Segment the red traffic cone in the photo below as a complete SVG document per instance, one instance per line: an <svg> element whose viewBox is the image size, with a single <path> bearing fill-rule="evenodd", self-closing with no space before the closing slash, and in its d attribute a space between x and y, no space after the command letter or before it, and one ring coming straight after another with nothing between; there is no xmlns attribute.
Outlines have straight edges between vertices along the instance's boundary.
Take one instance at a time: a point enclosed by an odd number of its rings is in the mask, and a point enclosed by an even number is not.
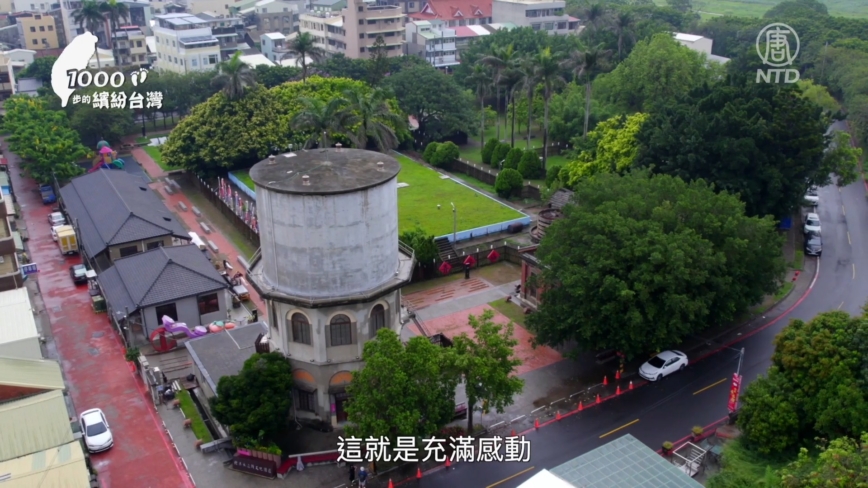
<svg viewBox="0 0 868 488"><path fill-rule="evenodd" d="M631 380L629 384L629 389L632 390L633 388L633 383Z"/></svg>
<svg viewBox="0 0 868 488"><path fill-rule="evenodd" d="M598 394L596 397L596 403L599 404L601 403L600 395Z"/></svg>
<svg viewBox="0 0 868 488"><path fill-rule="evenodd" d="M583 405L581 400L578 405L578 411L582 411L583 409Z"/></svg>
<svg viewBox="0 0 868 488"><path fill-rule="evenodd" d="M617 386L616 391L616 395L620 395L621 393L620 386Z"/></svg>
<svg viewBox="0 0 868 488"><path fill-rule="evenodd" d="M421 469L417 467L417 472L416 477L417 479L421 479L422 478L422 474Z"/></svg>
<svg viewBox="0 0 868 488"><path fill-rule="evenodd" d="M392 480L390 479L389 481L388 488L394 488L394 485Z"/></svg>
<svg viewBox="0 0 868 488"><path fill-rule="evenodd" d="M510 434L511 437L517 437L517 434L515 430L513 429Z"/></svg>
<svg viewBox="0 0 868 488"><path fill-rule="evenodd" d="M615 378L616 380L620 380L621 376L620 371L619 369L617 372L616 370Z"/></svg>
<svg viewBox="0 0 868 488"><path fill-rule="evenodd" d="M450 468L451 467L451 463L450 458L447 457L445 462L445 466L446 468Z"/></svg>
<svg viewBox="0 0 868 488"><path fill-rule="evenodd" d="M534 423L534 427L535 429L539 429L540 428L540 424L538 419L535 419Z"/></svg>
<svg viewBox="0 0 868 488"><path fill-rule="evenodd" d="M560 412L558 410L556 413L556 420L560 421L562 417L561 416Z"/></svg>
<svg viewBox="0 0 868 488"><path fill-rule="evenodd" d="M608 385L608 383L607 376L604 376L603 384L604 386Z"/></svg>

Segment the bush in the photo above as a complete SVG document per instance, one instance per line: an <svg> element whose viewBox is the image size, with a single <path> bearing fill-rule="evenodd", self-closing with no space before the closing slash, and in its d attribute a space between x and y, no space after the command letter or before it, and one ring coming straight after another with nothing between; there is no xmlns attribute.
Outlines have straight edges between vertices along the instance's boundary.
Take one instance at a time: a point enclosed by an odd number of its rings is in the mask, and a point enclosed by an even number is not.
<svg viewBox="0 0 868 488"><path fill-rule="evenodd" d="M500 167L501 162L505 160L508 154L512 149L510 145L506 143L499 143L495 148L493 152L490 164L495 167Z"/></svg>
<svg viewBox="0 0 868 488"><path fill-rule="evenodd" d="M539 157L535 151L529 150L525 150L518 167L518 171L522 177L529 179L535 179L541 174L541 164L539 160Z"/></svg>
<svg viewBox="0 0 868 488"><path fill-rule="evenodd" d="M545 183L547 187L551 187L556 181L559 181L559 177L562 167L555 167L550 169L546 170Z"/></svg>
<svg viewBox="0 0 868 488"><path fill-rule="evenodd" d="M433 162L434 156L437 150L441 143L436 142L432 142L427 145L425 149L422 157L425 162L429 164L434 164Z"/></svg>
<svg viewBox="0 0 868 488"><path fill-rule="evenodd" d="M493 153L499 142L496 138L492 138L487 141L483 147L482 152L482 163L490 165L491 163Z"/></svg>
<svg viewBox="0 0 868 488"><path fill-rule="evenodd" d="M447 165L459 158L460 151L457 145L451 141L439 144L432 157L432 159L429 163L436 167Z"/></svg>
<svg viewBox="0 0 868 488"><path fill-rule="evenodd" d="M505 160L503 167L505 169L517 169L523 154L523 150L516 148L512 148L508 153Z"/></svg>
<svg viewBox="0 0 868 488"><path fill-rule="evenodd" d="M495 190L500 197L507 198L513 194L516 190L521 188L523 181L522 175L517 170L511 169L503 169L498 175L495 182Z"/></svg>

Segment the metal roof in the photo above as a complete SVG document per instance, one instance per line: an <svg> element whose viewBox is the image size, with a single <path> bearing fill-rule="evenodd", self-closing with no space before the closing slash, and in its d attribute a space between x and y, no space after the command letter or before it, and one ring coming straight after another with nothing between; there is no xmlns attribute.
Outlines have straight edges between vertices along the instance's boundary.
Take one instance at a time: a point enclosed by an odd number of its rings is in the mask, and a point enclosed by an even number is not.
<svg viewBox="0 0 868 488"><path fill-rule="evenodd" d="M589 488L661 488L702 488L700 484L631 435L627 434L548 471L576 487Z"/></svg>
<svg viewBox="0 0 868 488"><path fill-rule="evenodd" d="M92 257L104 251L107 247L132 242L138 242L157 237L170 235L182 239L189 240L189 234L159 197L140 177L118 170L101 169L74 179L60 190L61 197L73 224L77 226L83 246Z"/></svg>
<svg viewBox="0 0 868 488"><path fill-rule="evenodd" d="M63 390L65 387L59 363L52 360L41 360L10 358L0 358L0 385L50 390Z"/></svg>
<svg viewBox="0 0 868 488"><path fill-rule="evenodd" d="M0 482L4 488L31 488L35 487L46 488L90 488L89 474L80 442L75 441L35 453L0 463Z"/></svg>
<svg viewBox="0 0 868 488"><path fill-rule="evenodd" d="M62 391L56 390L50 392L0 404L0 430L3 434L0 438L0 459L11 459L36 453L74 441L67 408Z"/></svg>
<svg viewBox="0 0 868 488"><path fill-rule="evenodd" d="M241 370L245 361L255 352L255 340L259 334L268 335L268 326L260 321L246 326L240 327L217 334L208 334L202 337L187 341L185 346L197 367L215 395L220 378L238 374Z"/></svg>
<svg viewBox="0 0 868 488"><path fill-rule="evenodd" d="M550 472L550 471L544 469L536 474L525 482L521 484L518 488L575 488L573 485L563 480Z"/></svg>
<svg viewBox="0 0 868 488"><path fill-rule="evenodd" d="M204 43L211 42L216 42L219 40L212 35L207 36L197 36L182 38L178 40L181 44L187 45Z"/></svg>
<svg viewBox="0 0 868 488"><path fill-rule="evenodd" d="M27 288L23 287L11 290L0 292L0 344L15 342L20 340L39 336Z"/></svg>
<svg viewBox="0 0 868 488"><path fill-rule="evenodd" d="M265 37L274 40L285 40L286 38L287 37L283 34L278 32L272 32L270 33L261 34L263 35L260 37Z"/></svg>
<svg viewBox="0 0 868 488"><path fill-rule="evenodd" d="M216 270L213 265L196 245L185 245L181 246L161 247L116 260L112 266L98 275L98 281L106 296L108 302L115 311L127 309L131 312L135 310L228 288L228 284Z"/></svg>
<svg viewBox="0 0 868 488"><path fill-rule="evenodd" d="M683 33L674 33L674 37L678 40L688 42L695 42L703 38L703 36L696 35Z"/></svg>

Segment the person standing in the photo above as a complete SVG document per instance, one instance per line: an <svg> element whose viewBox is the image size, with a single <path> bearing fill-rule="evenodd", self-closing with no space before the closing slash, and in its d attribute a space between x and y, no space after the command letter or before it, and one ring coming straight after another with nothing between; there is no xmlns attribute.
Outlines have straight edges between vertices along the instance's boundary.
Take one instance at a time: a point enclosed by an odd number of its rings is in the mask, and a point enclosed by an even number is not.
<svg viewBox="0 0 868 488"><path fill-rule="evenodd" d="M354 465L350 465L349 470L349 486L353 486L355 484L356 472L356 468Z"/></svg>
<svg viewBox="0 0 868 488"><path fill-rule="evenodd" d="M368 477L368 473L364 467L360 467L359 470L359 475L358 477L359 481L359 485L361 488L365 488L366 486L366 482Z"/></svg>

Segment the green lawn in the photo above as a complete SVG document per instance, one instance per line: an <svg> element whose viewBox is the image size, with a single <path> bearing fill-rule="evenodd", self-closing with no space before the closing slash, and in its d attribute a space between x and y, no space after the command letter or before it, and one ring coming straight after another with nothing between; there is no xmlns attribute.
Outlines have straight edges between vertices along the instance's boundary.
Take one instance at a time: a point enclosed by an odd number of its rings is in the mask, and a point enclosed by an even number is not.
<svg viewBox="0 0 868 488"><path fill-rule="evenodd" d="M450 234L453 230L452 202L457 207L457 231L464 231L523 217L519 212L450 179L441 179L440 173L402 156L396 156L401 165L401 171L398 176L398 183L407 183L409 186L398 189L399 232L403 232L418 227L435 236ZM247 171L236 171L232 173L250 188L254 187Z"/></svg>
<svg viewBox="0 0 868 488"><path fill-rule="evenodd" d="M180 407L187 419L192 419L191 428L196 438L203 441L204 443L211 442L213 439L188 391L182 390L177 393L180 403Z"/></svg>
<svg viewBox="0 0 868 488"><path fill-rule="evenodd" d="M138 144L149 144L151 139L147 137L137 137L136 142Z"/></svg>
<svg viewBox="0 0 868 488"><path fill-rule="evenodd" d="M248 170L238 170L240 171L235 171L230 174L234 175L237 178L249 188L255 190L255 185L249 174Z"/></svg>
<svg viewBox="0 0 868 488"><path fill-rule="evenodd" d="M171 171L177 168L172 168L165 164L162 159L161 152L160 148L155 146L144 146L143 148L146 153L165 171Z"/></svg>
<svg viewBox="0 0 868 488"><path fill-rule="evenodd" d="M516 324L524 327L525 315L521 307L509 302L504 298L489 303L488 305L506 317L511 321Z"/></svg>

